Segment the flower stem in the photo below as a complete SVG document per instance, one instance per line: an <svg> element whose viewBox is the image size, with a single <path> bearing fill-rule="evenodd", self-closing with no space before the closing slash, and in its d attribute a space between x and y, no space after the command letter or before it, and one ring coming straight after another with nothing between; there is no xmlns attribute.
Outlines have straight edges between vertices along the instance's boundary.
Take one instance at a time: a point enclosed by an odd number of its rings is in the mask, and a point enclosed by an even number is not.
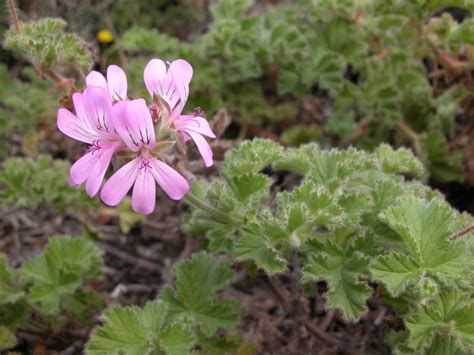
<svg viewBox="0 0 474 355"><path fill-rule="evenodd" d="M15 0L8 0L8 5L10 12L11 19L14 29L17 34L20 34L21 32L20 28L19 21L16 8L14 1Z"/></svg>
<svg viewBox="0 0 474 355"><path fill-rule="evenodd" d="M215 220L226 224L230 224L236 226L240 226L243 222L242 220L234 217L213 207L191 192L189 192L184 198L188 203L209 213Z"/></svg>

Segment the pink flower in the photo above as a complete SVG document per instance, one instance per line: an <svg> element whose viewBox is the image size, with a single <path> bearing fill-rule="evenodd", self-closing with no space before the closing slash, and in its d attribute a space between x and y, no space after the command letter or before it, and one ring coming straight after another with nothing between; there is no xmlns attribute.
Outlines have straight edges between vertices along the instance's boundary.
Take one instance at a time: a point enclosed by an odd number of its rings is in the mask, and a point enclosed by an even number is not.
<svg viewBox="0 0 474 355"><path fill-rule="evenodd" d="M121 138L116 134L111 116L111 112L112 104L108 92L99 87L89 87L81 94L76 92L73 96L75 115L66 109L62 108L58 110L57 121L57 126L61 132L70 137L90 145L85 154L76 162L71 167L69 180L71 185L77 187L86 182L86 192L92 197L99 191L107 169L115 152L123 146Z"/></svg>
<svg viewBox="0 0 474 355"><path fill-rule="evenodd" d="M135 211L146 214L150 213L155 209L156 195L156 182L171 199L180 200L189 190L189 185L185 178L168 165L153 157L150 152L156 146L154 127L149 109L142 98L130 101L121 101L115 104L112 109L116 131L130 150L139 153L137 157L123 166L105 183L101 193L102 200L107 204L113 206L118 205L133 186L132 199L132 206Z"/></svg>
<svg viewBox="0 0 474 355"><path fill-rule="evenodd" d="M216 137L212 131L207 120L198 114L192 115L181 115L189 94L189 86L193 73L192 67L187 61L180 59L171 62L168 67L162 60L156 59L152 59L147 65L144 71L144 78L145 84L152 98L156 96L165 102L169 107L169 118L174 124L175 129L182 134L185 141L192 139L195 143L204 161L206 167L213 166L213 154L211 149L204 136L211 138Z"/></svg>
<svg viewBox="0 0 474 355"><path fill-rule="evenodd" d="M116 65L110 65L107 69L107 79L100 73L96 71L92 71L87 75L86 79L86 83L88 87L94 86L95 87L100 87L108 91L112 100L112 101L116 101L125 100L127 97L127 80L126 76L124 72L121 68Z"/></svg>

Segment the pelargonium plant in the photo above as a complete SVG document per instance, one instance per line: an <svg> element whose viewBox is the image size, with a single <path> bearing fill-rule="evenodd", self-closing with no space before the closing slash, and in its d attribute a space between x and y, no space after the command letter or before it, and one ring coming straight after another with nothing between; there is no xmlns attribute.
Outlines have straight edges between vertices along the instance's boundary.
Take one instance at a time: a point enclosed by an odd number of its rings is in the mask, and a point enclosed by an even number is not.
<svg viewBox="0 0 474 355"><path fill-rule="evenodd" d="M154 210L156 199L156 182L172 200L179 200L189 192L189 185L184 177L164 161L162 152L176 146L181 148L186 141L194 140L207 168L213 165L213 153L205 137L216 138L207 120L200 109L191 114L182 114L189 94L189 86L193 73L192 67L187 61L180 59L167 63L158 59L152 59L147 65L144 71L144 81L151 97L148 105L143 98L132 99L127 96L127 79L123 70L115 65L110 65L107 70L107 78L97 71L90 72L87 77L85 91L72 95L75 114L64 108L59 109L57 123L59 130L67 136L87 144L84 154L70 169L70 184L75 187L85 184L86 192L92 197L99 193L102 201L111 206L118 205L133 186L132 197L132 207L137 212L148 214ZM103 185L107 170L112 161L122 165Z"/></svg>

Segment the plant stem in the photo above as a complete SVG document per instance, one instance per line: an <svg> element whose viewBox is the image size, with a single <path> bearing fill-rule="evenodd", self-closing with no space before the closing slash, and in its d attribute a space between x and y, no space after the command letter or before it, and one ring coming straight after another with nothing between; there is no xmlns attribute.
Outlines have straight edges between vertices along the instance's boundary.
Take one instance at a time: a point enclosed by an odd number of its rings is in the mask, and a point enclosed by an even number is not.
<svg viewBox="0 0 474 355"><path fill-rule="evenodd" d="M474 224L469 226L463 230L456 233L449 238L449 240L455 240L460 238L474 231Z"/></svg>
<svg viewBox="0 0 474 355"><path fill-rule="evenodd" d="M19 34L21 33L20 27L19 22L20 24L18 17L16 7L14 1L15 0L8 0L8 5L10 12L11 20L16 33Z"/></svg>
<svg viewBox="0 0 474 355"><path fill-rule="evenodd" d="M74 84L74 80L73 79L65 78L58 73L53 69L49 69L45 70L45 72L55 83L58 87L64 89L66 92L68 94L75 91L78 91Z"/></svg>
<svg viewBox="0 0 474 355"><path fill-rule="evenodd" d="M407 136L415 145L420 139L420 135L416 132L410 127L402 120L399 120L397 123L397 128Z"/></svg>
<svg viewBox="0 0 474 355"><path fill-rule="evenodd" d="M213 207L206 202L201 199L197 196L190 192L183 198L188 202L188 203L207 212L214 218L218 221L222 223L229 224L236 226L242 225L243 220L234 217Z"/></svg>

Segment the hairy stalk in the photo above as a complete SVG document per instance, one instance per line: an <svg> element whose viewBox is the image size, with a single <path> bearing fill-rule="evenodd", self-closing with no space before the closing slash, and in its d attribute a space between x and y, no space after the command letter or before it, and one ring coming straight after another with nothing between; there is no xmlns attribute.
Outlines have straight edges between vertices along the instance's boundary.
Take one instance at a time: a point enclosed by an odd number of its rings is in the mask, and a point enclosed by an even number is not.
<svg viewBox="0 0 474 355"><path fill-rule="evenodd" d="M50 78L59 88L63 88L68 94L72 92L78 91L74 84L74 79L68 78L66 78L62 76L52 69L48 69L44 71Z"/></svg>
<svg viewBox="0 0 474 355"><path fill-rule="evenodd" d="M10 12L11 19L14 29L17 34L20 34L21 32L20 26L19 23L20 23L18 17L16 7L14 1L15 0L8 0L8 5Z"/></svg>
<svg viewBox="0 0 474 355"><path fill-rule="evenodd" d="M397 128L403 133L416 145L417 143L420 139L420 135L416 132L410 127L408 126L404 120L399 120L397 123Z"/></svg>
<svg viewBox="0 0 474 355"><path fill-rule="evenodd" d="M206 202L201 199L197 196L190 192L189 192L184 198L188 203L207 212L214 218L218 221L222 223L229 224L236 226L242 226L243 220L233 217L224 212L220 211L217 209L211 206Z"/></svg>
<svg viewBox="0 0 474 355"><path fill-rule="evenodd" d="M449 238L449 240L455 240L460 238L474 231L474 224L469 226L463 230L456 233Z"/></svg>

